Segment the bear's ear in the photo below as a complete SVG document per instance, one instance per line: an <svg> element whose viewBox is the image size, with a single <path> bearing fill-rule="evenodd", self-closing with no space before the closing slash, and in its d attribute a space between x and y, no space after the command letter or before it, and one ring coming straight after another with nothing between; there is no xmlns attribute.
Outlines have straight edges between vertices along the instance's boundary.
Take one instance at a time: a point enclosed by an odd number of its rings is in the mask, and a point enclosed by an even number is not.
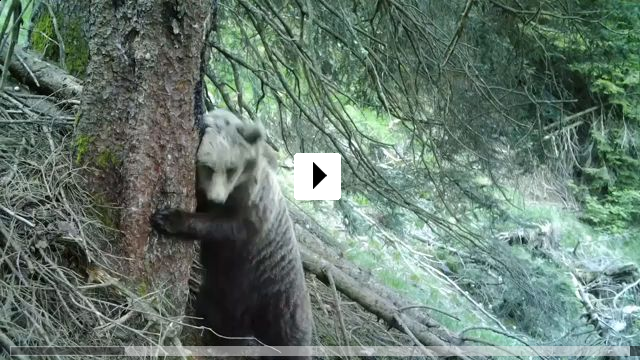
<svg viewBox="0 0 640 360"><path fill-rule="evenodd" d="M262 138L263 134L262 127L256 124L245 124L237 129L238 133L250 144L252 145Z"/></svg>

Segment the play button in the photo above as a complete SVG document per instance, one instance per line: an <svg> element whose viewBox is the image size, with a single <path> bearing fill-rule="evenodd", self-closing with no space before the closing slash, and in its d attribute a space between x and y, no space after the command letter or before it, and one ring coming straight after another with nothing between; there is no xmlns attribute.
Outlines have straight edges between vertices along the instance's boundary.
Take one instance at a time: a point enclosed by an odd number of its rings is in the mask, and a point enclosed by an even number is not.
<svg viewBox="0 0 640 360"><path fill-rule="evenodd" d="M340 154L334 153L298 153L294 155L294 198L297 200L339 200L341 196L341 158Z"/></svg>
<svg viewBox="0 0 640 360"><path fill-rule="evenodd" d="M327 175L314 163L313 164L313 174L312 172L313 189L315 189L318 184L324 179L325 179Z"/></svg>

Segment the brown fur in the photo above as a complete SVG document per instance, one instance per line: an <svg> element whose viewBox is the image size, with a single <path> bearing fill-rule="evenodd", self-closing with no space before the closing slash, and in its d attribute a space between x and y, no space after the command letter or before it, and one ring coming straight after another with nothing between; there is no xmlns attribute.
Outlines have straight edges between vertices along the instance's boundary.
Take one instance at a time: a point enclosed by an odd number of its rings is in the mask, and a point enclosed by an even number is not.
<svg viewBox="0 0 640 360"><path fill-rule="evenodd" d="M204 318L204 325L226 338L213 335L208 337L207 343L214 345L241 345L249 343L245 340L227 338L255 337L264 344L275 346L307 346L311 344L312 315L299 251L285 198L281 194L274 171L275 158L273 152L264 152L265 143L261 134L256 137L255 129L247 129L248 125L226 121L226 127L241 126L236 133L226 133L225 137L239 136L246 144L259 147L255 158L243 159L241 179L247 179L235 185L222 205L208 200L207 188L198 188L198 208L194 214L176 209L159 210L152 218L152 223L157 230L188 240L193 239L201 241L201 261L205 272L196 306L197 315ZM227 145L239 141L235 138L224 146L229 151L235 150ZM217 141L213 134L208 134L209 138L202 140ZM229 130L223 126L215 131L222 132ZM225 154L224 158L228 161L230 154Z"/></svg>

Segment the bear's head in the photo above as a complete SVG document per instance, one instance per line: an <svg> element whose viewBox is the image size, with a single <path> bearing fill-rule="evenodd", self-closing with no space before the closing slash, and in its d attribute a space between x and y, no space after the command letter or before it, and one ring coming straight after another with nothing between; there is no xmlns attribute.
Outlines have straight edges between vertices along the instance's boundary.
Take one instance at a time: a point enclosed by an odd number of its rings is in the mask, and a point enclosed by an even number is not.
<svg viewBox="0 0 640 360"><path fill-rule="evenodd" d="M241 120L229 111L218 109L207 113L204 117L202 135L197 153L197 184L198 190L204 193L208 201L218 204L224 204L230 196L246 196L250 195L258 182L260 173L265 166L272 166L272 151L264 141L264 128L258 123Z"/></svg>

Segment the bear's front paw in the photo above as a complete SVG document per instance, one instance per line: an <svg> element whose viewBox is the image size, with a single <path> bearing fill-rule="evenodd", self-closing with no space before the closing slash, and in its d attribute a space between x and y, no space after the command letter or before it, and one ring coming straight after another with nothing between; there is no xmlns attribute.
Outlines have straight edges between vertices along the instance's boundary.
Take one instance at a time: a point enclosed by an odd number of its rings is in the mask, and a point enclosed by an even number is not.
<svg viewBox="0 0 640 360"><path fill-rule="evenodd" d="M184 224L184 212L178 209L170 208L158 209L152 216L151 219L151 224L154 229L159 232L164 234L173 235L178 235L181 231L182 224Z"/></svg>

